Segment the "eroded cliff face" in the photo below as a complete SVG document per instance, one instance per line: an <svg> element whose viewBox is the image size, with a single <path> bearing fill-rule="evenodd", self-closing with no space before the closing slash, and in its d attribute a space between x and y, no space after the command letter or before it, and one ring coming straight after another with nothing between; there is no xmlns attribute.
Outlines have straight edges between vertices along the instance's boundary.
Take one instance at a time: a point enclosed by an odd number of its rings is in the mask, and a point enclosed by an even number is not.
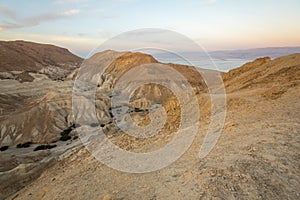
<svg viewBox="0 0 300 200"><path fill-rule="evenodd" d="M70 154L75 149L81 146L80 140L75 138L78 128L83 132L99 126L116 144L125 149L139 152L141 146L145 146L149 150L155 150L172 139L180 123L180 105L177 98L171 90L158 84L149 83L140 85L131 95L129 102L118 105L111 104L120 91L114 89L119 79L131 69L141 65L148 65L152 63L160 64L154 58L149 55L138 53L106 51L96 54L86 61L90 66L68 70L64 68L50 67L44 67L38 71L23 73L30 74L31 80L20 79L20 73L9 71L7 76L18 74L17 76L1 79L0 92L0 118L1 122L0 147L6 146L10 148L1 155L0 169L2 184L0 184L2 192L0 198L6 197L28 184L41 174L44 170ZM150 113L156 112L159 107L164 107L167 115L167 121L158 136L144 140L137 140L123 132L116 124L116 114L120 109L125 108L127 113L138 126L144 127L151 123ZM163 67L184 70L180 71L189 81L195 93L199 93L201 88L205 88L204 82L199 74L195 75L191 67L185 66L161 64ZM81 98L75 113L72 107L74 99L74 83L81 92L77 97ZM39 144L51 144L57 147L40 153L33 151ZM98 66L99 60L104 58L109 61L114 60L103 73ZM69 132L71 141L60 141L63 132ZM16 148L17 144L22 144L31 142L30 148ZM79 124L74 119L74 114L88 123ZM95 91L95 95L92 101L89 91L92 87ZM137 83L145 78L140 74L135 75L140 78ZM96 117L89 114L95 109ZM155 145L151 145L151 141L160 141ZM130 86L125 85L124 90L130 90ZM64 77L58 80L56 76ZM81 81L74 81L81 77Z"/></svg>
<svg viewBox="0 0 300 200"><path fill-rule="evenodd" d="M111 98L113 97L112 90L119 78L129 70L137 66L152 63L158 63L155 59L149 55L138 53L132 53L128 52L124 53L107 51L93 55L87 62L95 64L87 69L74 69L64 81L55 81L48 78L41 78L41 74L33 73L34 81L24 83L14 80L9 79L1 80L0 92L1 116L0 114L1 124L0 146L10 146L25 142L40 143L50 143L59 140L61 131L62 132L75 123L72 111L72 94L74 85L74 81L79 71L81 77L89 79L89 82L96 83L93 87L96 87L95 105L85 104L89 106L78 108L77 116L85 116L88 110L96 108L96 113L98 121L91 121L91 124L105 125L108 128L112 126L112 112L115 108L111 104ZM175 100L174 95L169 89L158 84L153 84L149 83L137 88L131 96L130 100L128 112L132 112L132 116L138 114L146 115L152 105L164 105L173 98ZM193 69L186 66L182 66L185 70L181 72L187 77L194 89L195 93L200 92L200 89L205 88L205 84L200 75L188 76L193 73ZM116 58L108 67L105 72L99 73L98 63L100 58L108 58L112 56ZM181 69L179 65L170 65L176 69ZM92 74L91 77L85 74ZM170 67L168 64L164 66Z"/></svg>

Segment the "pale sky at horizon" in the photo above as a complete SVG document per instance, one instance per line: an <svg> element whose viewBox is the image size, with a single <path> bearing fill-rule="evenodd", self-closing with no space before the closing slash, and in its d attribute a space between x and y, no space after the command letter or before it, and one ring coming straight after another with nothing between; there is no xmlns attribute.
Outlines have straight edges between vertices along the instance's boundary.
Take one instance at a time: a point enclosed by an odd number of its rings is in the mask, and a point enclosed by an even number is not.
<svg viewBox="0 0 300 200"><path fill-rule="evenodd" d="M96 47L106 40L121 33L141 28L159 28L171 30L185 35L209 50L244 49L261 47L288 46L300 46L300 0L246 0L242 1L226 0L189 0L183 1L175 0L171 1L111 0L98 1L94 0L55 0L33 1L1 0L0 5L0 40L26 40L44 43L49 43L65 47L80 56L84 56Z"/></svg>

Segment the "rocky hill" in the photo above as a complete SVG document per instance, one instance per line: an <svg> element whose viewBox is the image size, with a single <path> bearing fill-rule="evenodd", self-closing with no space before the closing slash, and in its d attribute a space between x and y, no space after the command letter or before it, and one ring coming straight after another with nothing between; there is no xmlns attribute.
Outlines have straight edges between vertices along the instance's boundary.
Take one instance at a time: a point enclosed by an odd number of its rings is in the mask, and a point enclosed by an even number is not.
<svg viewBox="0 0 300 200"><path fill-rule="evenodd" d="M13 79L17 80L21 82L27 81L28 82L32 81L37 78L45 78L40 74L44 74L47 77L56 80L65 78L74 68L79 67L83 59L73 54L67 49L48 44L42 44L24 41L0 41L0 79Z"/></svg>
<svg viewBox="0 0 300 200"><path fill-rule="evenodd" d="M180 122L180 106L174 94L165 88L154 84L149 84L139 88L133 95L129 112L134 121L141 126L145 126L149 121L149 112L147 104L160 104L166 109L167 117L166 123L159 135L146 139L138 139L127 135L117 128L113 122L112 110L121 108L111 107L110 100L113 95L110 91L117 79L130 69L143 64L158 63L152 56L139 53L105 51L90 58L87 62L91 66L92 76L87 76L84 69L75 69L65 81L44 80L26 83L21 83L15 80L2 80L0 88L1 120L1 146L10 146L0 154L1 199L11 195L8 199L80 199L84 198L95 199L261 199L296 199L300 196L298 190L300 183L299 158L300 142L299 133L300 127L299 80L300 53L274 59L262 58L246 64L223 75L224 83L227 93L227 113L224 130L216 146L210 154L203 159L199 159L198 155L205 133L212 117L210 96L203 78L192 67L172 64L162 64L179 71L190 82L197 96L201 113L200 120L200 129L192 145L181 158L169 166L154 172L142 174L130 174L111 169L94 158L89 151L80 145L80 141L72 136L76 135L71 109L73 79L77 75L97 81L97 89L95 99L95 106L99 124L84 125L77 128L85 130L98 125L102 127L112 142L129 151L138 152L152 151L165 145L173 138ZM99 74L99 65L91 65L106 57L118 57L101 77ZM57 147L38 153L32 153L39 143L49 143L56 141ZM15 145L29 141L35 143L22 152ZM72 138L66 142L57 140L67 131ZM92 108L84 107L77 115L84 116ZM212 79L217 72L202 70L202 73L210 73ZM219 94L213 94L217 99Z"/></svg>
<svg viewBox="0 0 300 200"><path fill-rule="evenodd" d="M299 84L300 70L299 60L298 59L300 54L290 54L292 55L277 58L272 60L268 57L263 58L259 58L251 62L247 63L239 68L231 70L227 73L224 76L225 85L232 91L240 91L243 89L254 87L258 88L265 87L270 87L270 91L277 93L281 93L279 88L287 88L294 87ZM274 91L277 90L277 92Z"/></svg>
<svg viewBox="0 0 300 200"><path fill-rule="evenodd" d="M20 41L0 41L0 61L1 59L0 67L0 71L37 71L46 66L52 66L67 67L80 64L82 60L81 58L73 54L67 49L48 44L42 44L24 41L18 40Z"/></svg>
<svg viewBox="0 0 300 200"><path fill-rule="evenodd" d="M64 81L51 80L50 78L36 79L29 82L22 82L12 79L1 79L0 94L1 115L0 113L1 127L0 147L8 147L8 150L2 153L2 162L3 166L0 170L2 174L3 182L2 188L4 193L2 195L11 193L27 184L42 171L41 166L54 162L51 158L55 157L71 147L70 142L77 144L78 140L73 141L72 138L76 138L75 125L72 110L72 93L73 85L79 69L75 68ZM130 69L143 64L158 63L152 56L139 53L106 51L94 55L86 62L93 63L98 63L100 58L107 58L115 55L117 59L109 65L104 75L100 76L97 64L89 68L89 72L92 71L93 79L99 81L96 96L96 110L100 125L105 127L106 130L114 130L115 126L112 122L111 113L113 109L110 104L111 90L116 80ZM149 105L154 103L167 104L173 111L169 114L174 114L174 106L169 99L173 96L170 91L158 85L147 85L141 88L132 96L131 114L138 120L141 114L146 115L148 111L144 110ZM193 73L193 67L174 65L170 67L184 69L183 74L189 79L195 90L199 92L199 88L205 88L205 85L200 75L188 76ZM40 145L53 143L58 146L53 149L51 154L42 154L41 156L31 153L33 149ZM18 154L23 150L16 147L23 144L30 144L20 156L9 157ZM84 107L78 115L84 116L88 116L87 111L93 107ZM26 173L19 174L19 168L25 164ZM117 139L126 147L127 142L121 139L123 136ZM146 97L152 97L148 100L139 96L146 92ZM28 181L18 182L21 177L25 178ZM168 130L172 130L172 124L168 123ZM32 75L41 76L39 73L29 73ZM86 76L84 66L82 76ZM98 126L92 123L86 126ZM61 141L64 136L67 141ZM13 176L20 177L13 180ZM34 162L32 157L37 157ZM176 121L178 116L172 119ZM39 161L44 164L38 165Z"/></svg>

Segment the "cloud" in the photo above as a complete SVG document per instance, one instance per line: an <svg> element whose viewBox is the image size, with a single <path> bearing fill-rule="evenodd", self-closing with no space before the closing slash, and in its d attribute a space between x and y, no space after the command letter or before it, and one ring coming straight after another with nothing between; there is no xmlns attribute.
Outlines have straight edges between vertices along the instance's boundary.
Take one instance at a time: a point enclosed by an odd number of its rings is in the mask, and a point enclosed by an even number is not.
<svg viewBox="0 0 300 200"><path fill-rule="evenodd" d="M8 18L12 19L16 19L16 13L13 11L8 7L4 5L0 5L0 15L2 15Z"/></svg>
<svg viewBox="0 0 300 200"><path fill-rule="evenodd" d="M104 38L109 38L113 36L114 34L110 32L106 31L102 29L98 29L96 30L99 35L100 36Z"/></svg>
<svg viewBox="0 0 300 200"><path fill-rule="evenodd" d="M208 5L209 4L213 4L216 3L216 0L207 0Z"/></svg>
<svg viewBox="0 0 300 200"><path fill-rule="evenodd" d="M216 0L202 0L200 4L202 6L206 6L204 5L208 6L206 5L212 5L216 3L218 1Z"/></svg>
<svg viewBox="0 0 300 200"><path fill-rule="evenodd" d="M56 4L60 4L75 3L84 3L90 1L88 0L56 0L52 3Z"/></svg>
<svg viewBox="0 0 300 200"><path fill-rule="evenodd" d="M35 26L47 21L57 20L67 18L80 13L80 10L76 9L72 9L61 12L45 13L46 14L37 15L32 17L22 18L18 18L18 17L15 12L9 9L8 7L0 6L0 11L5 11L3 15L11 21L8 21L5 20L0 23L1 30L8 29L14 29L18 28Z"/></svg>
<svg viewBox="0 0 300 200"><path fill-rule="evenodd" d="M77 35L81 37L88 35L85 33L78 33Z"/></svg>
<svg viewBox="0 0 300 200"><path fill-rule="evenodd" d="M80 10L76 9L72 9L61 13L62 16L70 16L80 13Z"/></svg>

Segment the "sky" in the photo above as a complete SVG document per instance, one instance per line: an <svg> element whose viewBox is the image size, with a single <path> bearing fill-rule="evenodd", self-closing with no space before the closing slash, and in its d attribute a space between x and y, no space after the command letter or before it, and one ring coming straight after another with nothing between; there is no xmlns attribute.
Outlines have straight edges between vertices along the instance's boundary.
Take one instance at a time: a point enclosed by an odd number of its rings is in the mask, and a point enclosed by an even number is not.
<svg viewBox="0 0 300 200"><path fill-rule="evenodd" d="M71 52L84 57L96 47L105 41L124 32L144 28L157 28L175 31L188 37L208 50L246 49L250 48L288 46L300 46L300 0L294 0L178 0L80 0L29 0L25 1L17 0L0 0L0 40L26 40L44 43L49 43L68 48Z"/></svg>

